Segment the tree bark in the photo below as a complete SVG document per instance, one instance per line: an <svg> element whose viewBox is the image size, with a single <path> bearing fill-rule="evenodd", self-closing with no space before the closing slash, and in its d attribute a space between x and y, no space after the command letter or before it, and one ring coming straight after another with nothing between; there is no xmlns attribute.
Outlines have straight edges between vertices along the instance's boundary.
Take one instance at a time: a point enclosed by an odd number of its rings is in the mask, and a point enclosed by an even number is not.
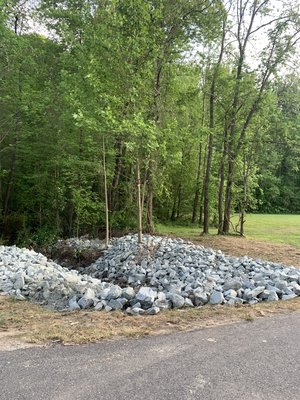
<svg viewBox="0 0 300 400"><path fill-rule="evenodd" d="M202 148L202 143L201 141L199 145L198 162L197 174L196 185L196 189L194 199L193 210L192 219L192 223L196 223L198 209L200 192L201 184L201 176ZM205 101L206 97L205 94L205 90L203 94L202 105L202 110L201 127L204 128L205 124ZM202 192L200 202L202 207ZM204 166L203 170L205 170L205 163L204 161ZM202 216L202 210L201 212L201 218Z"/></svg>
<svg viewBox="0 0 300 400"><path fill-rule="evenodd" d="M203 234L209 234L209 189L211 169L212 160L213 152L213 144L214 124L215 126L214 119L215 97L215 91L216 83L220 66L222 61L224 51L226 31L226 18L224 15L223 22L223 26L222 37L219 56L216 64L214 68L212 80L210 88L209 109L209 125L210 131L208 145L208 152L206 170L204 185L204 205L203 203L204 211L204 215Z"/></svg>
<svg viewBox="0 0 300 400"><path fill-rule="evenodd" d="M173 203L172 211L170 219L174 222L176 219L176 212L177 196L177 192L174 196Z"/></svg>
<svg viewBox="0 0 300 400"><path fill-rule="evenodd" d="M137 160L136 165L136 177L137 197L137 221L138 239L138 243L142 243L142 214L141 195L141 190L140 171L139 160Z"/></svg>
<svg viewBox="0 0 300 400"><path fill-rule="evenodd" d="M202 153L202 144L201 141L199 146L198 161L197 175L196 182L196 187L193 205L193 210L191 223L196 223L197 216L198 210L200 193L201 183L201 173Z"/></svg>
<svg viewBox="0 0 300 400"><path fill-rule="evenodd" d="M211 168L212 161L213 147L213 135L211 132L209 135L207 160L205 177L204 184L204 199L203 206L204 210L203 217L203 234L208 234L209 232L209 187Z"/></svg>
<svg viewBox="0 0 300 400"><path fill-rule="evenodd" d="M106 161L106 157L105 140L103 136L103 168L104 182L104 186L105 206L105 248L108 248L109 240L109 208L108 199L107 180Z"/></svg>
<svg viewBox="0 0 300 400"><path fill-rule="evenodd" d="M177 206L176 215L176 219L177 221L180 217L181 206L182 192L182 183L180 182L178 189L178 197Z"/></svg>
<svg viewBox="0 0 300 400"><path fill-rule="evenodd" d="M246 48L251 35L255 17L257 14L259 6L257 0L253 1L249 24L243 36L242 29L245 23L245 16L244 14L246 5L239 4L240 8L238 10L238 19L237 36L239 52L235 82L234 93L231 111L228 147L228 175L226 189L223 226L222 232L228 235L230 227L230 219L232 196L232 188L234 180L234 171L236 159L239 151L238 147L242 145L242 140L239 140L237 148L234 151L234 145L236 133L236 126L240 96L240 88L242 80ZM247 116L246 123L247 127L243 132L243 136L245 133L253 113L252 114L249 120Z"/></svg>
<svg viewBox="0 0 300 400"><path fill-rule="evenodd" d="M114 173L110 190L109 209L110 207L111 212L115 211L117 207L116 207L118 199L118 194L117 192L122 169L123 145L122 141L120 137L117 137L115 143L115 162Z"/></svg>
<svg viewBox="0 0 300 400"><path fill-rule="evenodd" d="M231 158L229 158L228 163L228 173L226 189L225 200L224 213L223 228L223 232L224 234L228 234L230 229L230 217L231 211L232 193L232 189L234 178L234 166L235 162L236 161Z"/></svg>
<svg viewBox="0 0 300 400"><path fill-rule="evenodd" d="M224 162L222 158L221 162L219 174L219 179L218 198L218 235L223 234L223 200L224 184L225 180L224 171Z"/></svg>
<svg viewBox="0 0 300 400"><path fill-rule="evenodd" d="M147 172L147 185L146 208L146 231L149 235L154 233L153 210L153 169L154 165L152 160L150 160L148 165ZM159 115L159 98L161 94L161 80L163 68L163 57L158 57L156 61L156 73L154 85L153 108L153 118L156 125L159 125L160 120Z"/></svg>
<svg viewBox="0 0 300 400"><path fill-rule="evenodd" d="M3 213L5 217L8 213L9 205L10 198L14 183L15 174L17 157L17 153L20 133L21 116L21 112L19 106L17 106L16 115L15 129L15 133L13 145L13 150L10 163L9 173L8 180L5 197L4 202ZM19 73L18 89L19 95L19 101L21 102L22 89L21 70L20 68Z"/></svg>
<svg viewBox="0 0 300 400"><path fill-rule="evenodd" d="M152 173L152 167L149 165L147 177L147 186L146 207L147 212L146 217L146 233L150 234L151 236L154 232L153 213L153 185L152 178L153 180Z"/></svg>
<svg viewBox="0 0 300 400"><path fill-rule="evenodd" d="M218 199L218 235L223 234L223 196L224 192L225 174L225 164L227 152L228 151L227 146L227 123L225 120L225 124L223 136L223 150L222 157L220 163L219 174L219 178Z"/></svg>
<svg viewBox="0 0 300 400"><path fill-rule="evenodd" d="M200 201L199 216L199 226L201 227L203 223L203 208L204 190L204 184L201 191ZM207 145L204 153L203 168L203 175L202 180L204 183L205 178L206 168L205 169L207 157Z"/></svg>

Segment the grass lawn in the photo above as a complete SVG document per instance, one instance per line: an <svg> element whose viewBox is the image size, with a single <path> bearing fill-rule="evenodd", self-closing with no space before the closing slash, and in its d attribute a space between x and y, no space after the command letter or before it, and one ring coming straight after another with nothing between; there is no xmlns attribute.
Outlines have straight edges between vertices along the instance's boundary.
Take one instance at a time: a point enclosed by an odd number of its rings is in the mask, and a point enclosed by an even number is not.
<svg viewBox="0 0 300 400"><path fill-rule="evenodd" d="M300 247L300 215L284 215L262 214L248 214L246 217L245 230L245 234L247 238L266 241L291 245ZM184 238L188 238L192 239L198 237L201 232L199 227L191 225L187 226L171 224L165 225L159 224L156 226L158 234L173 234ZM216 229L211 227L210 232L212 234L216 234ZM232 220L233 224L239 219L236 215Z"/></svg>

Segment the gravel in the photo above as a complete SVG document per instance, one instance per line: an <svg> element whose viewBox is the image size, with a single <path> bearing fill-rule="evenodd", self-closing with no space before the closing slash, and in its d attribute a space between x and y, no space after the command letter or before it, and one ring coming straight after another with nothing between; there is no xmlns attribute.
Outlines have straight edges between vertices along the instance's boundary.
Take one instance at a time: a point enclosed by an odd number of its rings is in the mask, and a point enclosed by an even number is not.
<svg viewBox="0 0 300 400"><path fill-rule="evenodd" d="M206 304L217 305L223 304L232 305L246 303L253 304L264 301L288 300L300 296L300 269L246 257L239 258L226 256L220 252L177 239L144 235L142 244L137 243L137 235L128 235L118 239L112 239L108 248L98 260L87 268L82 268L79 272L67 269L47 259L41 254L28 249L0 246L0 293L11 295L20 300L32 300L53 309L67 309L71 310L90 309L110 311L115 310L125 310L129 315L156 314L161 310L169 308L198 307ZM103 243L99 241L90 241L86 243L83 238L77 242L72 238L72 244L86 248L103 249Z"/></svg>

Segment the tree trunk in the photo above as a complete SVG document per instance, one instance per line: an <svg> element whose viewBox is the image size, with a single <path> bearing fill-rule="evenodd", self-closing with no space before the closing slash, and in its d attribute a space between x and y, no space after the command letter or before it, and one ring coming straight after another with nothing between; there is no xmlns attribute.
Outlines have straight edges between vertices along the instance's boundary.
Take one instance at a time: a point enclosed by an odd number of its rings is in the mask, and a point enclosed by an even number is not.
<svg viewBox="0 0 300 400"><path fill-rule="evenodd" d="M243 11L240 15L238 23L238 38L239 54L236 73L234 92L230 116L230 133L228 145L228 176L226 188L224 213L223 230L224 235L229 233L230 225L230 219L232 196L232 188L234 181L234 171L236 159L247 128L253 114L252 109L246 119L236 150L234 150L234 145L236 133L236 127L240 97L240 91L243 75L243 70L247 44L251 35L252 29L257 11L259 7L258 2L255 0L252 7L251 14L249 18L249 23L244 36L240 34L243 25L245 23Z"/></svg>
<svg viewBox="0 0 300 400"><path fill-rule="evenodd" d="M204 185L203 185L200 198L199 218L199 226L201 227L203 223L203 208L204 190ZM206 148L204 155L203 166L203 173L202 180L204 183L205 178L206 168L205 169L207 157L207 145Z"/></svg>
<svg viewBox="0 0 300 400"><path fill-rule="evenodd" d="M153 193L152 180L152 176L150 175L148 176L147 193L147 202L146 207L147 205L146 225L146 232L151 235L154 233L153 214Z"/></svg>
<svg viewBox="0 0 300 400"><path fill-rule="evenodd" d="M106 162L106 157L105 140L103 136L103 165L104 185L105 205L105 233L106 231L105 238L105 248L108 248L109 240L109 207L108 200L107 181Z"/></svg>
<svg viewBox="0 0 300 400"><path fill-rule="evenodd" d="M147 185L146 208L146 232L149 234L154 234L153 211L153 161L149 161L147 176ZM158 57L156 61L156 72L154 85L153 108L153 118L156 125L158 126L160 122L159 100L161 93L161 80L163 68L163 57Z"/></svg>
<svg viewBox="0 0 300 400"><path fill-rule="evenodd" d="M7 215L8 211L9 203L12 190L14 182L16 165L17 157L17 150L19 139L20 134L21 114L20 105L21 107L22 91L22 65L19 66L18 73L18 87L17 91L19 104L17 106L15 117L15 135L13 145L13 151L10 164L8 180L4 202L3 208L3 212L4 216ZM20 36L22 32L20 27L21 23L19 14L14 15L14 31L15 35Z"/></svg>
<svg viewBox="0 0 300 400"><path fill-rule="evenodd" d="M137 160L136 165L136 177L137 197L137 221L138 239L138 243L142 243L142 214L141 195L141 190L140 171L139 160Z"/></svg>
<svg viewBox="0 0 300 400"><path fill-rule="evenodd" d="M9 172L8 180L5 197L4 202L4 216L8 215L9 203L11 194L14 182L16 166L17 156L17 150L19 141L20 129L20 123L21 119L20 110L17 110L16 115L16 122L15 135L13 145L13 152L11 158Z"/></svg>
<svg viewBox="0 0 300 400"><path fill-rule="evenodd" d="M222 37L219 56L213 72L212 81L210 86L209 109L209 126L210 130L208 146L208 152L206 170L204 185L204 205L203 203L204 211L204 217L203 234L208 234L209 232L209 188L211 169L213 150L213 144L214 122L215 94L215 88L219 70L222 60L224 51L226 31L226 17L224 14L223 19L223 24Z"/></svg>
<svg viewBox="0 0 300 400"><path fill-rule="evenodd" d="M225 179L224 172L224 162L222 158L221 162L219 174L219 179L218 198L218 235L223 234L223 201L224 183Z"/></svg>
<svg viewBox="0 0 300 400"><path fill-rule="evenodd" d="M223 230L223 234L228 234L230 229L230 220L231 208L232 194L232 190L234 175L234 169L235 161L233 158L229 157L228 164L228 175L226 189L225 200L224 213Z"/></svg>
<svg viewBox="0 0 300 400"><path fill-rule="evenodd" d="M223 136L223 152L222 157L220 163L219 174L219 178L218 199L218 235L223 234L223 196L224 192L225 174L224 167L225 169L225 164L226 156L228 151L227 144L227 123L225 120L225 124Z"/></svg>
<svg viewBox="0 0 300 400"><path fill-rule="evenodd" d="M194 199L193 208L192 218L191 222L194 223L196 223L197 215L198 210L200 193L201 181L201 173L202 153L202 144L201 142L199 146L198 161L197 176L196 183L196 187Z"/></svg>
<svg viewBox="0 0 300 400"><path fill-rule="evenodd" d="M181 202L182 194L182 183L179 184L178 193L177 209L176 212L176 219L177 221L180 217Z"/></svg>
<svg viewBox="0 0 300 400"><path fill-rule="evenodd" d="M60 216L59 197L58 193L59 183L59 172L58 167L56 164L54 172L55 182L55 213L56 231L59 232L60 230Z"/></svg>
<svg viewBox="0 0 300 400"><path fill-rule="evenodd" d="M120 137L117 137L115 143L115 162L114 173L110 190L109 209L110 207L111 212L115 211L117 209L118 195L118 187L121 174L122 166L123 149L123 145L122 141Z"/></svg>
<svg viewBox="0 0 300 400"><path fill-rule="evenodd" d="M2 203L3 199L2 186L2 177L0 174L0 216L2 215L3 207L3 201ZM1 155L1 151L0 154L0 172L2 169Z"/></svg>
<svg viewBox="0 0 300 400"><path fill-rule="evenodd" d="M173 204L172 211L170 219L174 222L176 219L176 209L177 199L177 195L176 193L173 200Z"/></svg>
<svg viewBox="0 0 300 400"><path fill-rule="evenodd" d="M206 170L204 184L204 199L203 206L204 210L203 217L203 234L208 234L209 232L209 187L211 168L212 159L213 147L213 136L211 132L209 136L208 149L207 161Z"/></svg>

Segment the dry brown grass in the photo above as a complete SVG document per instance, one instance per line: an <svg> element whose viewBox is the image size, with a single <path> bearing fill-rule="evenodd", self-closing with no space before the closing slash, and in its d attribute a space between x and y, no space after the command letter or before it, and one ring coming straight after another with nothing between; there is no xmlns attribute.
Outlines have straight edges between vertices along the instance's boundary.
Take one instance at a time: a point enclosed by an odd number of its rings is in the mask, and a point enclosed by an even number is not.
<svg viewBox="0 0 300 400"><path fill-rule="evenodd" d="M256 318L272 315L276 313L292 312L300 309L300 298L285 302L263 303L252 306L247 305L236 307L216 306L218 307L207 306L197 309L168 310L155 316L145 316L131 317L122 312L98 312L94 311L64 312L50 311L38 305L27 302L19 302L11 298L0 296L0 349L6 344L8 335L13 349L14 338L19 343L50 344L48 343L80 344L100 341L106 339L111 339L123 337L136 338L148 335L164 334L181 330L191 330L215 325L226 324L242 320L251 321Z"/></svg>

